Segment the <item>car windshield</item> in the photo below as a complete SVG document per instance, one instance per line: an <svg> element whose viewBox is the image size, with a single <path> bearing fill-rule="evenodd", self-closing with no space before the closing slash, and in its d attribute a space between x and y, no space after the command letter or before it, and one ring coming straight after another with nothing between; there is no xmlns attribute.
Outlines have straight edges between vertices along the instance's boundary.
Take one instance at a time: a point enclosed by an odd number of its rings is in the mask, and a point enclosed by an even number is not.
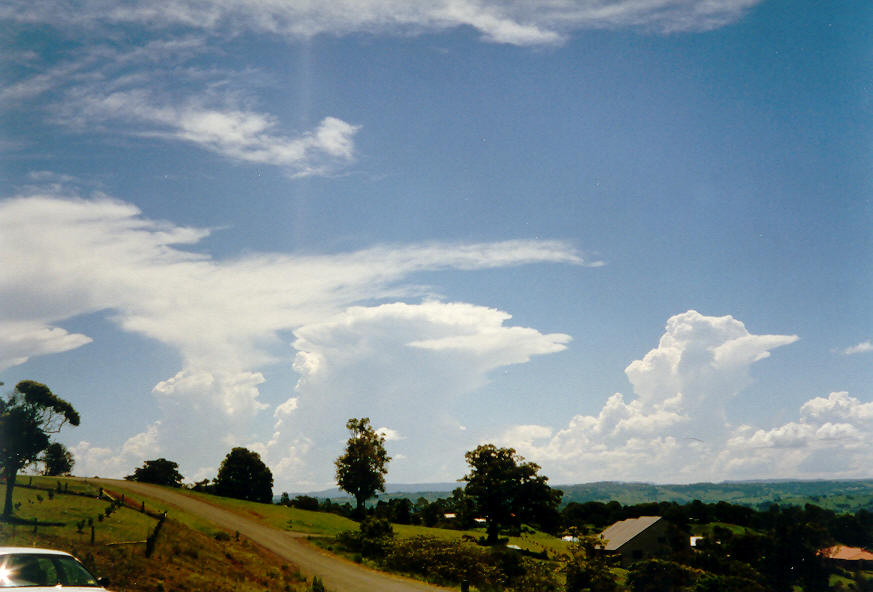
<svg viewBox="0 0 873 592"><path fill-rule="evenodd" d="M70 556L40 553L6 555L0 558L0 588L21 587L64 586L97 587L98 582L77 560Z"/></svg>

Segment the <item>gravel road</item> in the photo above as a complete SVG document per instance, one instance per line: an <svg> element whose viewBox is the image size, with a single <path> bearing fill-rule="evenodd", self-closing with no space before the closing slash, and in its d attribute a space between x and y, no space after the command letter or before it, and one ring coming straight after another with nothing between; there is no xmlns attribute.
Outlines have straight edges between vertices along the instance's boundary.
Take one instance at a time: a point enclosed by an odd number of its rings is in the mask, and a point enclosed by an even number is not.
<svg viewBox="0 0 873 592"><path fill-rule="evenodd" d="M330 592L443 592L448 589L438 587L372 570L337 557L312 546L306 542L304 534L284 531L265 525L239 514L185 495L168 488L138 482L106 479L88 479L89 482L113 491L122 490L156 499L211 521L220 527L235 531L293 563L308 577L315 575L322 579Z"/></svg>

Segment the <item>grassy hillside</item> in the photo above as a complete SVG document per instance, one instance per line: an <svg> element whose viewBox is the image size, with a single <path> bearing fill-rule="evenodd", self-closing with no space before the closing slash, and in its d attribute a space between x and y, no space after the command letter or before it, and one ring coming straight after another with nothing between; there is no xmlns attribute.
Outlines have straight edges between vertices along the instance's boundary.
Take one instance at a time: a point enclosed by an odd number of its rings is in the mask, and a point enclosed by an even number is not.
<svg viewBox="0 0 873 592"><path fill-rule="evenodd" d="M296 568L245 539L237 540L233 533L226 533L175 511L162 525L151 558L145 558L145 540L155 529L157 518L128 507L117 508L107 515L108 502L97 499L97 488L69 479L19 477L14 493L18 523L0 523L0 542L4 545L49 547L72 552L98 575L109 577L111 590L121 592L204 591L302 591L308 589ZM0 485L0 497L5 493L5 485ZM91 543L91 525L94 529L94 539ZM157 508L148 500L147 507ZM139 508L139 498L132 503Z"/></svg>

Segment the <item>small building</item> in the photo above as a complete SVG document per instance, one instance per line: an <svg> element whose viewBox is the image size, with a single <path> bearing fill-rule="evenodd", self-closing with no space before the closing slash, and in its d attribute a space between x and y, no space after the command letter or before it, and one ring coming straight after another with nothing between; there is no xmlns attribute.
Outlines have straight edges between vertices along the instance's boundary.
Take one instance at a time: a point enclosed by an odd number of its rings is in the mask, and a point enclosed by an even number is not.
<svg viewBox="0 0 873 592"><path fill-rule="evenodd" d="M671 525L660 516L643 516L638 518L628 519L614 523L602 532L601 536L604 541L603 552L620 556L622 565L627 565L638 560L665 555L672 551L670 539Z"/></svg>

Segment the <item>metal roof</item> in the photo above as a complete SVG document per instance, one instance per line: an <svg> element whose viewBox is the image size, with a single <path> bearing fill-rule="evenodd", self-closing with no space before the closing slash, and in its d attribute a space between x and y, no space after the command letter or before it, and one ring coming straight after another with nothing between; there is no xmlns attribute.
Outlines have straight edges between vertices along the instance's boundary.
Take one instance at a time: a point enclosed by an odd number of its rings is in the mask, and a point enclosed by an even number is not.
<svg viewBox="0 0 873 592"><path fill-rule="evenodd" d="M603 531L601 535L606 541L605 550L610 551L618 550L622 546L657 522L663 518L660 516L642 516L637 518L623 520L615 523Z"/></svg>

